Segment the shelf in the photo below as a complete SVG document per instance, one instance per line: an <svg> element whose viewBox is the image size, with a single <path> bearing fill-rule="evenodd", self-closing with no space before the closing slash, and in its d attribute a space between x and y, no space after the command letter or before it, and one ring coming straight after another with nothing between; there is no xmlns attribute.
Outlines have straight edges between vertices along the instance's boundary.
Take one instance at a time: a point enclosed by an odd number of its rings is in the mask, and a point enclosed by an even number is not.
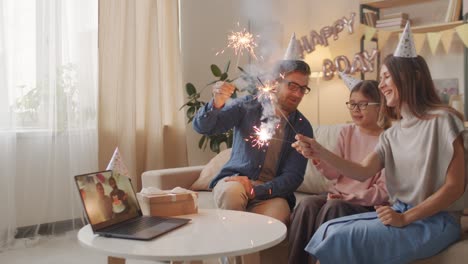
<svg viewBox="0 0 468 264"><path fill-rule="evenodd" d="M361 1L360 4L362 5L366 5L375 8L386 8L410 4L423 2L427 2L430 0L372 0L370 1Z"/></svg>
<svg viewBox="0 0 468 264"><path fill-rule="evenodd" d="M458 26L463 24L464 23L461 19L460 21L448 22L434 24L411 27L411 31L414 33L423 33L434 32L438 32L450 29ZM379 30L377 31L396 32L402 32L404 28L398 29L386 30L385 28L381 28L376 30Z"/></svg>

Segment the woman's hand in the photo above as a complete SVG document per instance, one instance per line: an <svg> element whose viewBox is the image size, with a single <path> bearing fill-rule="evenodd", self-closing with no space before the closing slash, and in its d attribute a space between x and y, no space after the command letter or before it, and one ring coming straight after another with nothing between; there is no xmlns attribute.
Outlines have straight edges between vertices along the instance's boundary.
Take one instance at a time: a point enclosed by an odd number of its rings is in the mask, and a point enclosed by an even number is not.
<svg viewBox="0 0 468 264"><path fill-rule="evenodd" d="M397 227L403 227L407 225L408 224L406 221L405 216L403 213L399 213L394 210L389 206L375 206L377 214L381 222L385 225L387 225Z"/></svg>
<svg viewBox="0 0 468 264"><path fill-rule="evenodd" d="M300 134L298 134L294 137L297 141L290 145L294 148L306 158L319 160L320 159L320 155L324 149L315 139L304 136Z"/></svg>

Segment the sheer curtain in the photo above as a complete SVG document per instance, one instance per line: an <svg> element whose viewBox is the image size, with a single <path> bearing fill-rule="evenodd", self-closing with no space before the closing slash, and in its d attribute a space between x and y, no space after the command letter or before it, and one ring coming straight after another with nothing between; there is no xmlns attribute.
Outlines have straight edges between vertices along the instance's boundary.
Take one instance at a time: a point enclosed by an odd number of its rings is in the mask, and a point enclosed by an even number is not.
<svg viewBox="0 0 468 264"><path fill-rule="evenodd" d="M15 237L29 237L23 242L36 241L40 234L54 234L83 224L82 212L73 177L78 174L94 171L98 169L97 128L97 35L98 3L94 0L1 0L0 5L0 199L0 213L0 251L12 245Z"/></svg>
<svg viewBox="0 0 468 264"><path fill-rule="evenodd" d="M138 191L141 187L140 173L150 169L184 166L187 164L184 112L178 110L184 100L184 90L181 79L181 74L178 17L178 1L156 0L124 0L120 1L108 0L99 0L99 6L99 125L99 168L104 169L115 148L119 147L122 158L129 169L129 173L135 182L134 186Z"/></svg>

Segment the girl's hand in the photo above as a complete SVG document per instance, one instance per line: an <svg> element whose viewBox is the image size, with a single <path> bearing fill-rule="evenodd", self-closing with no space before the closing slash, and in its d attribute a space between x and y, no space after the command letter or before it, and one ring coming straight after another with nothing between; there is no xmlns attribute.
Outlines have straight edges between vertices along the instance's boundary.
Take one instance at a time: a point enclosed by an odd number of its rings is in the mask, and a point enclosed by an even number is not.
<svg viewBox="0 0 468 264"><path fill-rule="evenodd" d="M329 193L328 194L328 200L339 200L343 199L343 196L341 194Z"/></svg>
<svg viewBox="0 0 468 264"><path fill-rule="evenodd" d="M407 225L408 223L406 222L405 215L401 213L399 213L394 210L389 206L375 206L376 211L381 222L385 225L387 225L397 227L403 227Z"/></svg>

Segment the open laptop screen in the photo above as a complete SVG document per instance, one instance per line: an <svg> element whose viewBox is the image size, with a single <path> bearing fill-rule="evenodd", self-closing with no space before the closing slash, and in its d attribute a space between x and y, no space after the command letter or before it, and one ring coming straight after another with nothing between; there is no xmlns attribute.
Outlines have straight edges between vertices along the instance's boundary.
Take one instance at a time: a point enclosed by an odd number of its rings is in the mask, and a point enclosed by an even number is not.
<svg viewBox="0 0 468 264"><path fill-rule="evenodd" d="M82 201L89 221L94 231L110 226L141 215L141 211L139 206L129 178L108 170L106 171L98 172L75 176L75 180L80 193L80 197Z"/></svg>

